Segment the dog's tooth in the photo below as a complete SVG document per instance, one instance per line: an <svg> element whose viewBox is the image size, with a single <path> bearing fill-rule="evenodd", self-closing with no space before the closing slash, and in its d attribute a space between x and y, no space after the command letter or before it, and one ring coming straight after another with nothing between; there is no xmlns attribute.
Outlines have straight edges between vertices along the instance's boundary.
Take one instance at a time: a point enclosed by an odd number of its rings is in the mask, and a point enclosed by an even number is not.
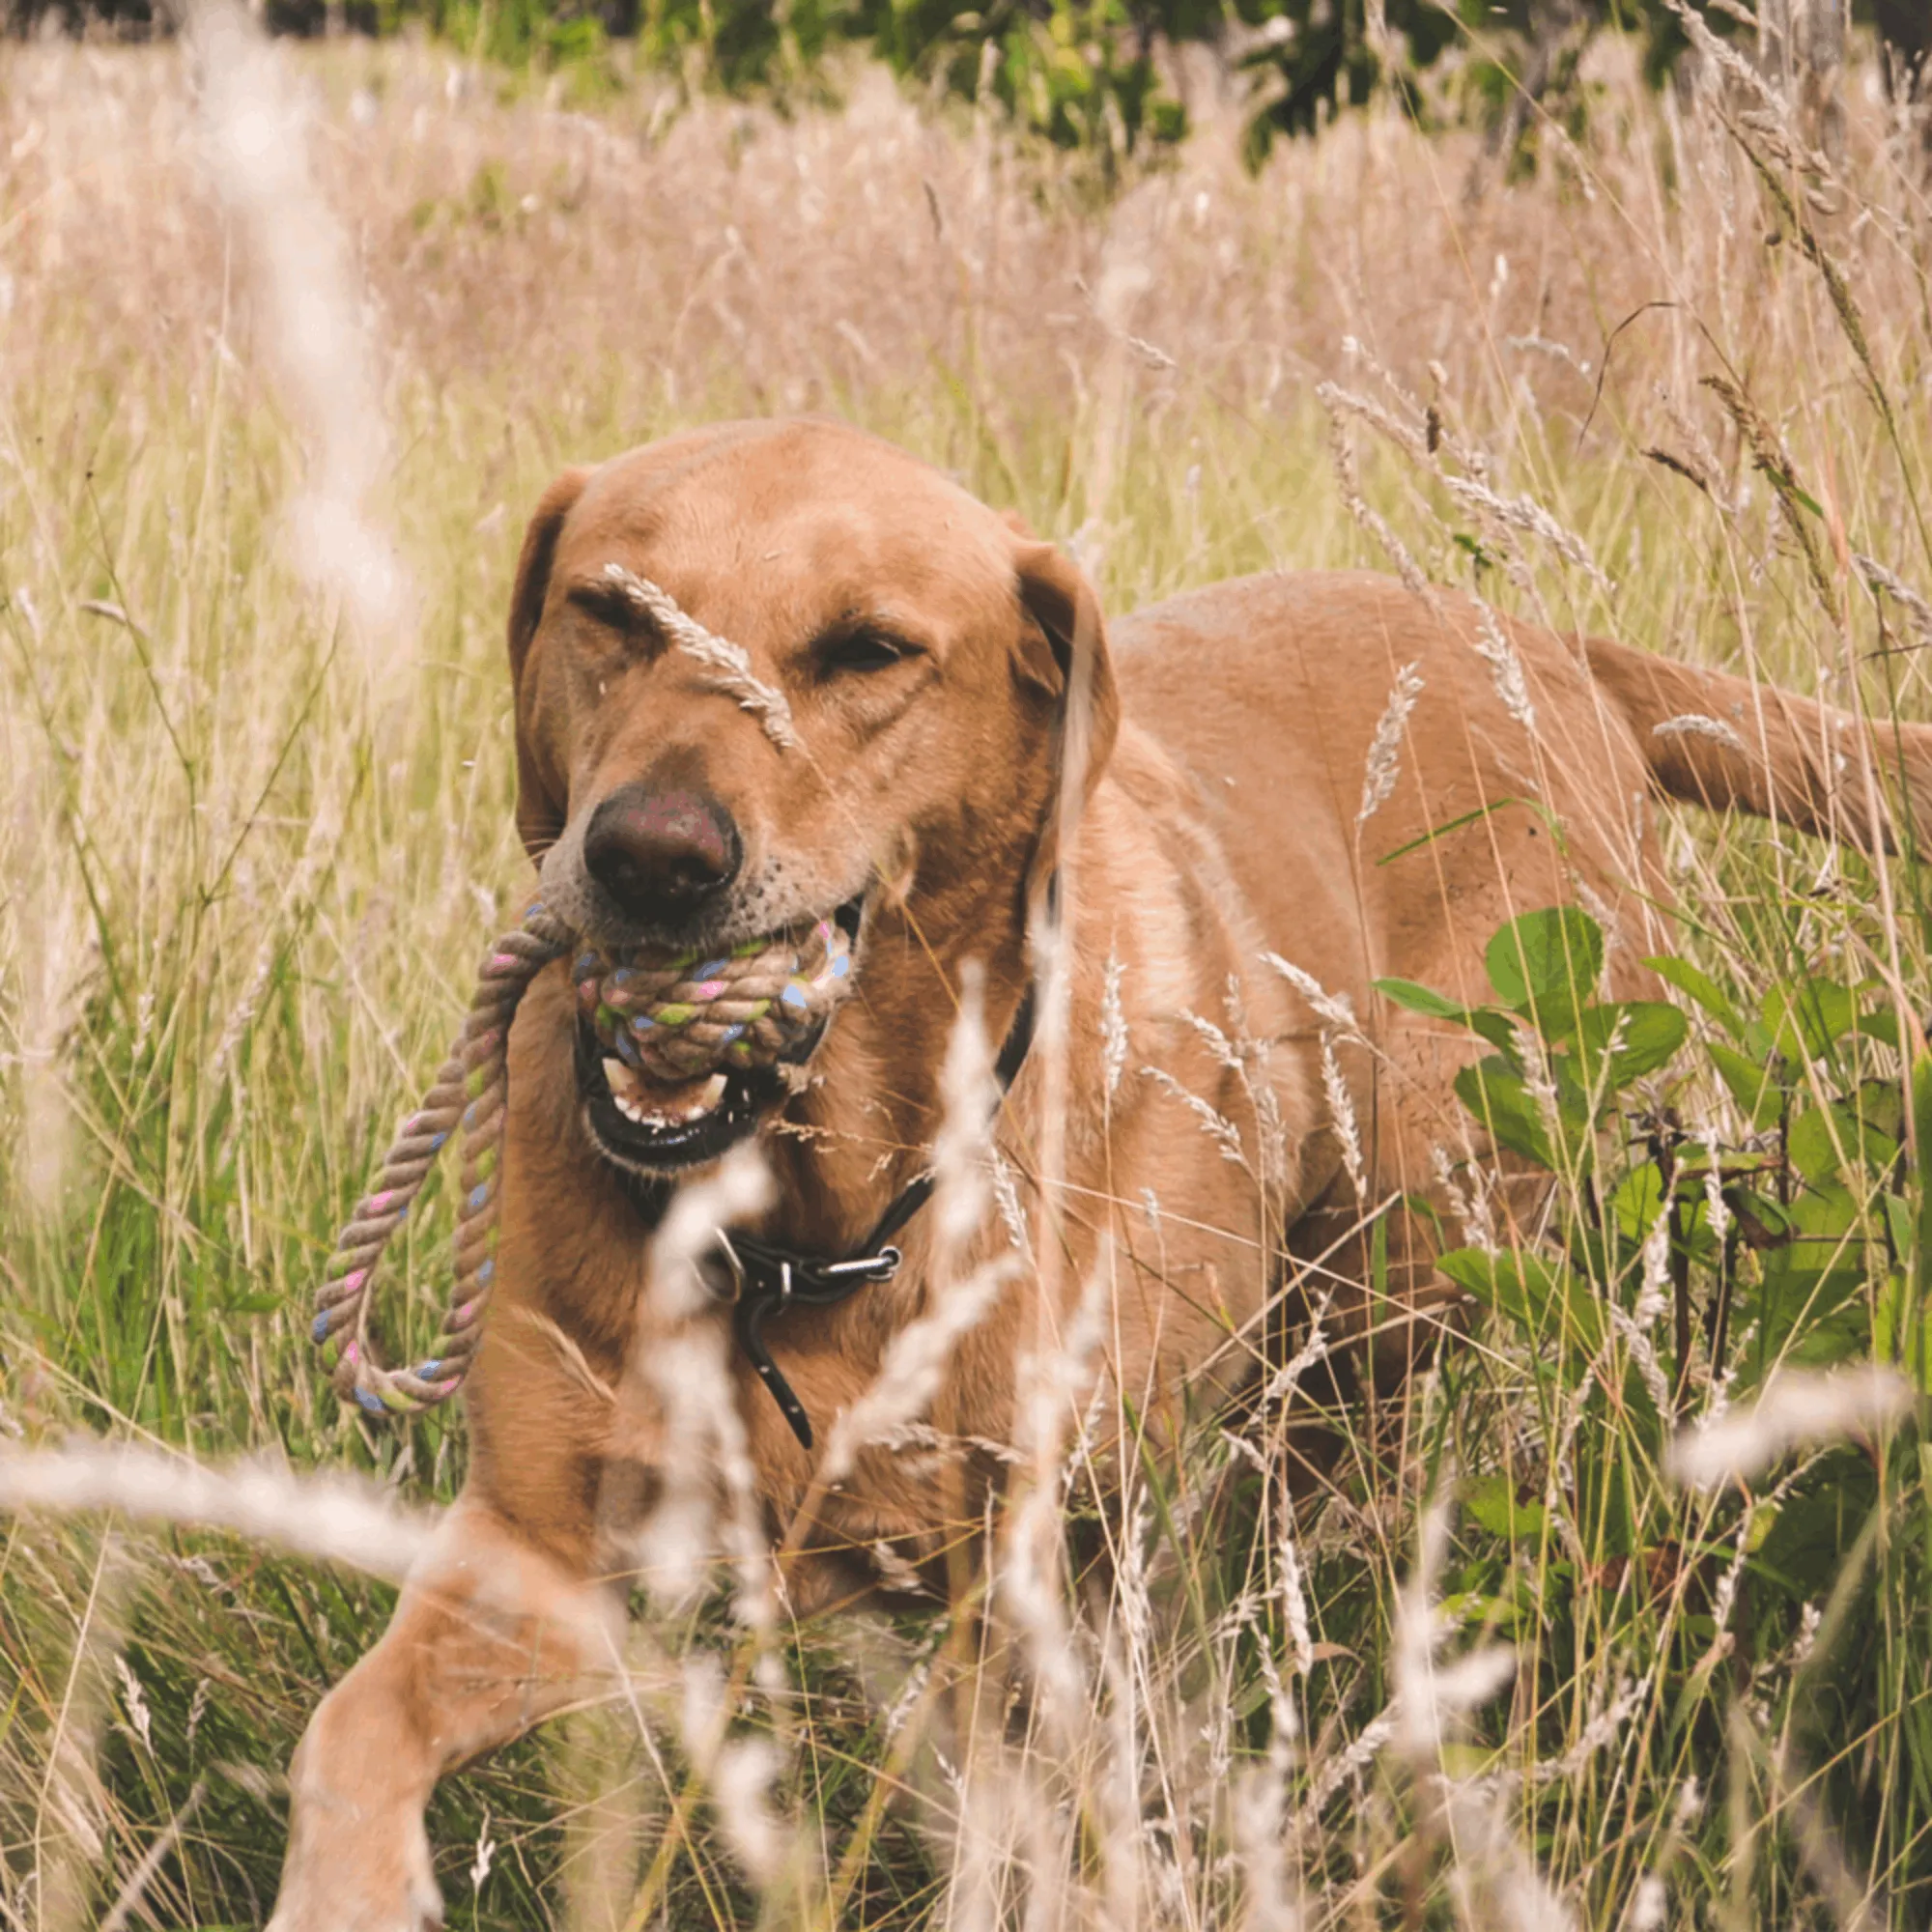
<svg viewBox="0 0 1932 1932"><path fill-rule="evenodd" d="M614 1104L626 1120L649 1131L682 1127L714 1112L724 1099L728 1086L728 1077L721 1072L711 1076L686 1097L682 1095L668 1103L653 1103L649 1090L637 1073L613 1058L604 1057L601 1063Z"/></svg>

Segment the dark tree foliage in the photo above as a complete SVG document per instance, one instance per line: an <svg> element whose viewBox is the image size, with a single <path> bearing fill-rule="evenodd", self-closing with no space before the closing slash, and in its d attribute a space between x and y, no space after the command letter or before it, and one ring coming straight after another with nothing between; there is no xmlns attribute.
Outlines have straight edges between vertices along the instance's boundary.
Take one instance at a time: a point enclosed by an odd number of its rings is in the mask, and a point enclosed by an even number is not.
<svg viewBox="0 0 1932 1932"><path fill-rule="evenodd" d="M1606 31L1636 36L1653 84L1666 77L1686 45L1678 20L1662 0L1385 0L1378 33L1368 0L990 0L973 9L950 0L253 0L270 30L306 36L340 31L383 35L411 22L497 61L554 67L596 59L611 40L633 41L641 60L732 94L812 88L832 52L852 45L965 99L994 98L1015 122L1060 146L1094 149L1110 159L1181 137L1186 116L1161 50L1194 43L1252 84L1249 156L1259 161L1276 137L1302 133L1388 84L1416 114L1428 113L1429 79L1451 51L1459 53L1457 111L1476 114L1512 149L1536 112L1574 109L1577 66L1592 36ZM1932 81L1932 0L1853 0L1853 18L1874 28L1886 52L1886 80L1899 98L1920 99ZM15 34L52 25L143 37L169 29L174 0L0 0ZM1730 13L1713 6L1706 15L1719 33L1740 32Z"/></svg>
<svg viewBox="0 0 1932 1932"><path fill-rule="evenodd" d="M1873 0L1871 11L1876 30L1887 56L1885 67L1887 84L1898 99L1922 99L1932 73L1927 71L1932 60L1932 0Z"/></svg>

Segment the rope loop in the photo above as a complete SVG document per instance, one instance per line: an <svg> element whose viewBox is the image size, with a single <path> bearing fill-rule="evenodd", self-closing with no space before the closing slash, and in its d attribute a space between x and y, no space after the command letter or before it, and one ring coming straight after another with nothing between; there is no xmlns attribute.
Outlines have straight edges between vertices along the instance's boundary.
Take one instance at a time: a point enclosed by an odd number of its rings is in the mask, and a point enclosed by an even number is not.
<svg viewBox="0 0 1932 1932"><path fill-rule="evenodd" d="M475 992L455 1044L419 1108L402 1122L373 1189L359 1201L340 1235L317 1293L311 1333L338 1397L373 1416L416 1413L448 1400L461 1387L473 1361L497 1273L501 1150L508 1099L507 1040L511 1021L529 985L545 967L580 947L579 935L539 901L528 907L522 925L497 939L479 967ZM581 951L572 971L579 1002L607 1051L638 1074L676 1083L798 1056L849 986L849 939L834 921L820 920L804 927L749 941L720 957L638 948L610 956ZM369 1338L370 1284L380 1257L410 1212L443 1149L460 1130L463 1143L461 1193L454 1239L455 1282L432 1354L410 1368L392 1369L379 1361Z"/></svg>
<svg viewBox="0 0 1932 1932"><path fill-rule="evenodd" d="M537 973L575 945L575 933L538 902L528 907L522 926L498 939L481 964L474 995L456 1042L421 1106L401 1124L373 1190L358 1202L325 1270L310 1331L337 1395L374 1416L415 1413L447 1400L460 1387L470 1367L496 1275L499 1159L507 1088L507 1031L518 1006ZM442 1150L459 1128L463 1136L462 1192L455 1241L455 1285L432 1355L411 1367L391 1370L377 1358L369 1338L370 1283L379 1258L409 1213Z"/></svg>

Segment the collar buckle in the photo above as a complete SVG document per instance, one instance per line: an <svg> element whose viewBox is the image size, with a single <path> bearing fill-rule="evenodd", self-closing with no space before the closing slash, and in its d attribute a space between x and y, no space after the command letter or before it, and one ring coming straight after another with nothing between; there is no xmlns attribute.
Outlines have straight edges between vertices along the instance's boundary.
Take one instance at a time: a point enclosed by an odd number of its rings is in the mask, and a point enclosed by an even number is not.
<svg viewBox="0 0 1932 1932"><path fill-rule="evenodd" d="M874 1254L819 1264L814 1271L833 1282L850 1282L853 1286L884 1282L893 1279L903 1262L901 1251L896 1246L887 1245Z"/></svg>

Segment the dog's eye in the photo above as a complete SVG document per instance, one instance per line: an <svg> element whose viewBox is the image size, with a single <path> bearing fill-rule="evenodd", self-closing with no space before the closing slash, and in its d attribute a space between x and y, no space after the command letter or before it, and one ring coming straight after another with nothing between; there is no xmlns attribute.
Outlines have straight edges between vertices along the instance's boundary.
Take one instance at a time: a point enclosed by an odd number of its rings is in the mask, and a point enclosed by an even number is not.
<svg viewBox="0 0 1932 1932"><path fill-rule="evenodd" d="M863 630L846 633L827 639L821 644L818 654L821 671L828 675L845 672L877 672L902 662L913 653L913 647L886 634Z"/></svg>
<svg viewBox="0 0 1932 1932"><path fill-rule="evenodd" d="M601 583L573 585L568 594L568 602L584 612L595 622L611 630L630 636L639 634L640 621L637 609L621 591Z"/></svg>

